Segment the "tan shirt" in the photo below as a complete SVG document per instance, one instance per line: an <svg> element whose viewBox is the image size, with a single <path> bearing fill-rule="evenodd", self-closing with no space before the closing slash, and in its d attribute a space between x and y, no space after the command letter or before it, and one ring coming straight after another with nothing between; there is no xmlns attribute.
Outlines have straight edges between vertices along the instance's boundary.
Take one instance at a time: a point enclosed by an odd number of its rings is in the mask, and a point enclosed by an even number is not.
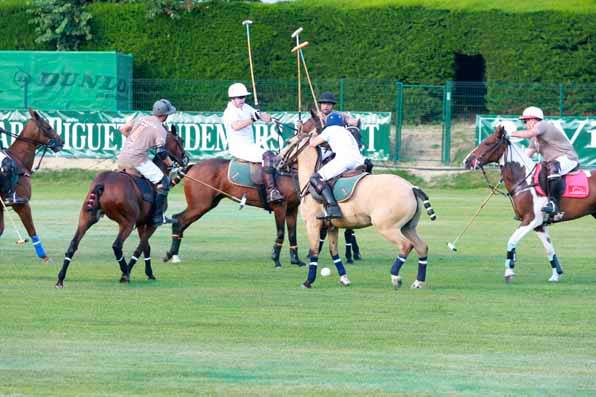
<svg viewBox="0 0 596 397"><path fill-rule="evenodd" d="M538 135L531 140L530 148L531 147L537 150L543 157L545 161L553 161L561 155L566 155L571 160L578 161L578 156L569 140L563 131L562 131L554 124L548 121L539 121L534 127Z"/></svg>
<svg viewBox="0 0 596 397"><path fill-rule="evenodd" d="M164 146L167 138L167 132L158 118L154 116L139 116L124 125L132 128L125 141L121 152L118 156L118 165L124 168L131 166L135 167L149 160L147 152L150 148Z"/></svg>

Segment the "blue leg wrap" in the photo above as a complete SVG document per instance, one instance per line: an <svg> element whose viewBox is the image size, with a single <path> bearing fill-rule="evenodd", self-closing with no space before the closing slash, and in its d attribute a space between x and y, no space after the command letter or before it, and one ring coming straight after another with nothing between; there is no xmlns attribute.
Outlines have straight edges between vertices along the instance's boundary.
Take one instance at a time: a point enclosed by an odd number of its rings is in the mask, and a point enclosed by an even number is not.
<svg viewBox="0 0 596 397"><path fill-rule="evenodd" d="M45 258L47 255L40 238L36 235L31 237L32 238L32 242L34 246L36 253L39 258Z"/></svg>
<svg viewBox="0 0 596 397"><path fill-rule="evenodd" d="M339 255L334 255L336 256L332 256L333 261L335 265L339 275L342 276L346 274L346 271L344 266Z"/></svg>
<svg viewBox="0 0 596 397"><path fill-rule="evenodd" d="M391 269L391 274L395 276L398 276L401 268L406 261L407 259L408 258L400 255L395 260Z"/></svg>
<svg viewBox="0 0 596 397"><path fill-rule="evenodd" d="M317 273L318 260L318 256L311 256L310 259L308 274L307 280L309 283L313 283L315 281Z"/></svg>
<svg viewBox="0 0 596 397"><path fill-rule="evenodd" d="M418 261L418 269L417 280L423 282L425 281L426 275L427 265L428 261L426 256L424 257L420 257Z"/></svg>

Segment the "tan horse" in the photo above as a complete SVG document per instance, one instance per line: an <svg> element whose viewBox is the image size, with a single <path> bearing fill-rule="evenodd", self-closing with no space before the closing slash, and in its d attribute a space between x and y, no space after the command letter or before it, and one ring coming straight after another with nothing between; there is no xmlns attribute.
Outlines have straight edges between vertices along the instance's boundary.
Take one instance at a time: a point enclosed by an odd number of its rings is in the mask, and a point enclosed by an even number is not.
<svg viewBox="0 0 596 397"><path fill-rule="evenodd" d="M338 235L338 228L358 229L374 225L378 232L399 248L399 254L391 269L391 282L396 289L403 283L399 272L412 249L415 249L418 257L418 275L411 288L421 288L425 281L427 264L428 244L415 232L420 216L420 199L427 210L428 214L433 221L436 217L425 193L397 175L381 174L366 176L359 183L350 199L339 204L344 217L324 223L329 226L329 248L340 277L340 284L346 286L351 284L344 267L339 258L337 245ZM310 261L307 279L302 286L310 289L316 278L319 251L319 235L324 222L316 218L323 210L322 204L315 200L311 194L305 194L300 205L301 215L305 221L310 247ZM284 153L287 163L297 161L300 191L308 190L309 180L316 170L319 155L318 150L307 145L312 134L300 133L291 140Z"/></svg>

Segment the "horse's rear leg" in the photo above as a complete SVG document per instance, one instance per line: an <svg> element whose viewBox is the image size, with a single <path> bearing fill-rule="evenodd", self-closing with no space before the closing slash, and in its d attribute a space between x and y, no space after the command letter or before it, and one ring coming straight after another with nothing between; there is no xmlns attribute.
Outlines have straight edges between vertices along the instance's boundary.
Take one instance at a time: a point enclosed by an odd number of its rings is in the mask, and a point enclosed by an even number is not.
<svg viewBox="0 0 596 397"><path fill-rule="evenodd" d="M49 258L47 255L40 238L37 235L35 227L33 223L32 217L31 210L29 203L24 203L26 204L18 205L13 207L16 212L21 220L28 234L31 238L37 256L46 262L48 262Z"/></svg>
<svg viewBox="0 0 596 397"><path fill-rule="evenodd" d="M117 237L112 246L115 257L119 265L122 274L119 282L129 282L128 267L122 250L124 242L128 237L132 231L134 223L126 219L122 219L119 223L119 232Z"/></svg>
<svg viewBox="0 0 596 397"><path fill-rule="evenodd" d="M418 259L418 270L417 277L416 281L412 284L412 288L421 288L426 279L426 275L428 260L428 245L425 241L421 239L416 230L415 227L406 227L401 230L405 237L409 240L408 243L412 244L417 253Z"/></svg>
<svg viewBox="0 0 596 397"><path fill-rule="evenodd" d="M63 288L63 283L69 266L82 238L85 234L87 230L99 220L97 216L83 209L80 214L79 223L74 236L65 254L63 265L58 275L58 280L56 284L56 288Z"/></svg>
<svg viewBox="0 0 596 397"><path fill-rule="evenodd" d="M338 229L334 227L329 227L327 236L329 243L329 250L333 261L340 277L339 281L340 285L345 286L350 286L351 282L347 276L347 274L338 252Z"/></svg>
<svg viewBox="0 0 596 397"><path fill-rule="evenodd" d="M288 238L290 247L289 248L290 254L291 264L296 265L301 267L307 265L301 260L300 260L298 252L296 227L298 207L289 210L286 214L286 222L288 234Z"/></svg>
<svg viewBox="0 0 596 397"><path fill-rule="evenodd" d="M537 235L541 241L544 247L551 266L552 272L551 277L547 280L550 282L558 282L563 272L562 268L559 262L553 245L548 232L548 228L545 226L540 226L534 229Z"/></svg>

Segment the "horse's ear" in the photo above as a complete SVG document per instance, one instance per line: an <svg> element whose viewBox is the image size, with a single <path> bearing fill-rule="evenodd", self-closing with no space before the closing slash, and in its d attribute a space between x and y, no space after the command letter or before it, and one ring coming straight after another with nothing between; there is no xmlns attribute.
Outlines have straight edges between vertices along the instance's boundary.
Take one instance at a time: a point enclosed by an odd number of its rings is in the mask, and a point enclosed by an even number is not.
<svg viewBox="0 0 596 397"><path fill-rule="evenodd" d="M316 120L320 119L319 118L318 113L317 115L317 110L314 104L310 107L310 113L312 118Z"/></svg>
<svg viewBox="0 0 596 397"><path fill-rule="evenodd" d="M37 112L31 108L27 109L29 110L30 116L34 119L39 119L39 116Z"/></svg>
<svg viewBox="0 0 596 397"><path fill-rule="evenodd" d="M177 129L175 125L173 123L170 128L170 133L174 134L172 135L177 135Z"/></svg>

